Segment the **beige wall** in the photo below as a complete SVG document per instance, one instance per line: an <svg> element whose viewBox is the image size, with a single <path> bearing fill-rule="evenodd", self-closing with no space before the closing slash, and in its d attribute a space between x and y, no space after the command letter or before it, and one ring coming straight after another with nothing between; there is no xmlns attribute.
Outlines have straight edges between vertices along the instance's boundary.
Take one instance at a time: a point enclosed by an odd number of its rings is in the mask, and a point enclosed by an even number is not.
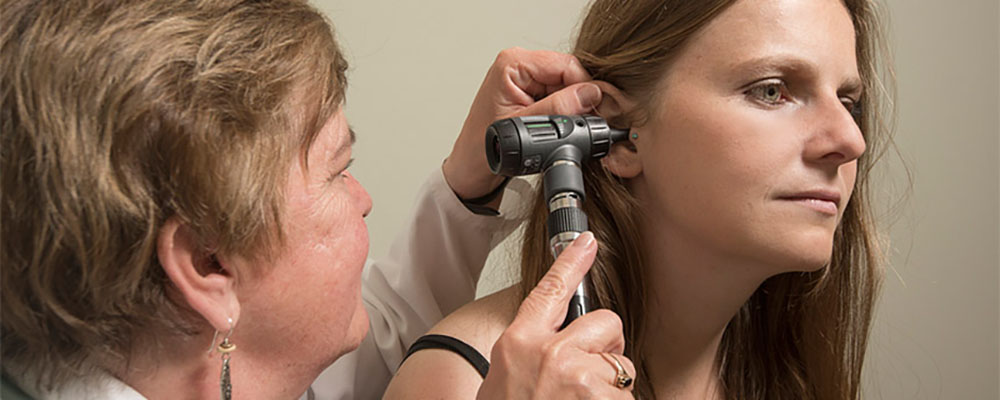
<svg viewBox="0 0 1000 400"><path fill-rule="evenodd" d="M898 146L912 173L912 193L901 206L897 222L889 228L892 256L870 349L867 398L906 399L998 399L998 273L1000 238L998 231L998 101L998 4L996 0L957 1L899 0L889 2L892 19L892 38L898 77ZM888 163L883 187L898 187L903 177L898 162Z"/></svg>
<svg viewBox="0 0 1000 400"><path fill-rule="evenodd" d="M899 118L897 143L913 177L910 197L898 206L894 224L885 228L891 240L891 263L877 317L866 377L866 399L999 399L1000 257L1000 199L998 94L1000 86L997 0L936 1L928 0L888 0L892 21L892 39L899 81ZM354 172L376 200L369 222L373 258L383 254L408 213L417 186L448 153L481 80L496 53L506 47L566 50L585 2L580 0L434 1L313 0L332 18L351 65L347 114L358 135ZM904 168L891 156L881 172L884 204L906 189ZM494 268L483 284L493 289L503 277Z"/></svg>

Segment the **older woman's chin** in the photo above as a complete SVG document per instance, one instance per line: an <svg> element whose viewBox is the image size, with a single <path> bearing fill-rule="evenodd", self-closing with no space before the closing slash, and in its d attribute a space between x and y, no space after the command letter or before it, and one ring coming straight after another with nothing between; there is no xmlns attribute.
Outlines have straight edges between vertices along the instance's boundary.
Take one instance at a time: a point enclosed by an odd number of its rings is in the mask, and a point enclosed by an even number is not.
<svg viewBox="0 0 1000 400"><path fill-rule="evenodd" d="M346 349L343 354L348 353L358 348L367 334L370 326L369 317L367 311L363 305L363 303L359 298L358 306L352 317L345 340Z"/></svg>
<svg viewBox="0 0 1000 400"><path fill-rule="evenodd" d="M331 337L327 337L327 345L333 347L326 349L325 357L320 360L319 371L324 370L340 358L359 348L369 330L369 318L367 312L363 306L360 306L352 316L346 331L342 331L343 336L335 338ZM314 355L319 356L325 352L317 348L318 351L314 352Z"/></svg>

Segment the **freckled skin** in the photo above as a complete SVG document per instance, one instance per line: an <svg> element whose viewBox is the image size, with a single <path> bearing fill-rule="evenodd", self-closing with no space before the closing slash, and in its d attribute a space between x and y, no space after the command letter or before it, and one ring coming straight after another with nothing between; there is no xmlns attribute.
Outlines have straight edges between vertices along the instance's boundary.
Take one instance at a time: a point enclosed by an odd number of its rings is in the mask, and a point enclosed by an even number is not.
<svg viewBox="0 0 1000 400"><path fill-rule="evenodd" d="M753 265L767 275L788 271L815 270L827 263L832 251L833 235L855 184L857 162L866 147L860 131L842 102L845 83L858 80L852 21L840 1L746 0L735 4L695 36L661 81L648 123L636 130L643 174L633 181L633 187L651 215L643 231L663 242L685 243L688 249L721 255L735 264ZM779 196L820 188L839 192L841 199L836 215L824 215L798 203L779 200ZM769 77L786 81L785 102L773 106L760 98L765 90L748 93L748 86ZM781 67L738 68L741 63L769 57L793 61L772 63ZM781 69L791 65L808 66L793 70Z"/></svg>
<svg viewBox="0 0 1000 400"><path fill-rule="evenodd" d="M253 351L262 353L261 358L309 369L320 369L358 346L368 331L368 317L361 301L361 273L367 256L369 240L364 217L371 211L371 199L362 186L346 171L337 173L345 168L350 158L350 132L341 109L326 124L310 150L308 170L303 170L301 162L293 161L288 177L283 218L286 246L276 259L261 269L269 271L260 277L255 277L240 299L242 306L241 326L252 327L241 331L244 341L254 345Z"/></svg>

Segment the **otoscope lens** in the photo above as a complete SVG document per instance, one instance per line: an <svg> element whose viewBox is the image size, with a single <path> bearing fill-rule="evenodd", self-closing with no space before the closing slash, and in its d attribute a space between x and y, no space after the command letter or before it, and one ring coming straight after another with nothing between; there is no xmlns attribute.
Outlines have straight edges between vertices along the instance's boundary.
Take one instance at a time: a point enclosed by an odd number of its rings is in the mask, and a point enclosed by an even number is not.
<svg viewBox="0 0 1000 400"><path fill-rule="evenodd" d="M492 141L493 153L495 157L498 161L501 160L501 146L499 137L495 134L492 138Z"/></svg>
<svg viewBox="0 0 1000 400"><path fill-rule="evenodd" d="M496 174L500 172L502 163L501 146L497 124L493 123L487 130L485 143L485 151L488 164L492 172Z"/></svg>

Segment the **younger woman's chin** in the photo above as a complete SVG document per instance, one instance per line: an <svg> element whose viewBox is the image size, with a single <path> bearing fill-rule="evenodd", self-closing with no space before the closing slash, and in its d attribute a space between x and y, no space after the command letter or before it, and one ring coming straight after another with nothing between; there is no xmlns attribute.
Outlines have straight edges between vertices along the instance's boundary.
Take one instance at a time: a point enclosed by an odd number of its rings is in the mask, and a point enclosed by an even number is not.
<svg viewBox="0 0 1000 400"><path fill-rule="evenodd" d="M825 248L814 251L810 251L787 255L786 259L780 263L780 271L776 271L777 273L792 272L815 272L821 270L827 266L831 260L832 248Z"/></svg>
<svg viewBox="0 0 1000 400"><path fill-rule="evenodd" d="M781 246L770 250L763 263L769 271L769 275L775 275L790 272L814 272L822 269L828 265L831 259L833 247L832 240L821 240L817 241L796 243L791 246Z"/></svg>

